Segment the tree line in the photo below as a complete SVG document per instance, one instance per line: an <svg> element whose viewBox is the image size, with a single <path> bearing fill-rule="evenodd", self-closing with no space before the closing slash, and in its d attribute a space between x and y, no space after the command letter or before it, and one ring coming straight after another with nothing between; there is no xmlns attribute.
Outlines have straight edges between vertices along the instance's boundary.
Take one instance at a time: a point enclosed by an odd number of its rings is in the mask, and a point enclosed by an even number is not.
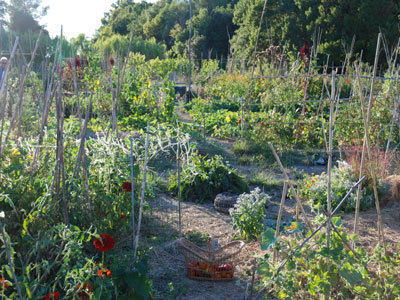
<svg viewBox="0 0 400 300"><path fill-rule="evenodd" d="M258 0L192 0L192 22L191 53L194 60L217 58L223 61L230 55L247 61L252 59L258 31L261 24L257 51L261 52L272 46L280 46L290 58L295 58L304 44L310 46L318 40L320 57L325 59L329 56L330 64L340 64L351 51L356 57L362 52L364 61L372 62L375 54L376 39L379 32L383 33L388 50L398 46L400 14L400 2L396 0ZM132 51L144 54L148 58L182 57L187 55L189 36L189 0L160 0L154 3L143 1L138 3L131 0L116 0L110 11L106 12L94 37L90 40L82 34L66 42L65 52L86 54L90 51L97 51L107 55L124 55L128 47L130 38L133 32ZM12 0L8 1L0 0L0 14L4 33L13 32L23 36L30 32L32 38L40 29L40 19L46 12L46 8L40 8L41 0ZM7 34L2 34L2 45L7 44ZM260 20L265 3L265 10L262 22ZM7 15L9 21L4 21Z"/></svg>

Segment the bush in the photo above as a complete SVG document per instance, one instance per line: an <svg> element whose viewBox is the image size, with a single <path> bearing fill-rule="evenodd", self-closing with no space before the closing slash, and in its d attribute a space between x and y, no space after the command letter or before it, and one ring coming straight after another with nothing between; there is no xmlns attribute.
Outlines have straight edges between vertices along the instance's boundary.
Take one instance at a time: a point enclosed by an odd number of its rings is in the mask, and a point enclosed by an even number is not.
<svg viewBox="0 0 400 300"><path fill-rule="evenodd" d="M321 205L326 209L327 203L327 190L328 176L324 171L322 174L313 176L305 175L301 185L300 193L300 197L308 200L314 209L319 210ZM339 162L339 166L332 167L331 197L332 195L332 209L334 209L351 188L358 180L353 175L351 168L346 162ZM372 190L366 187L363 187L361 196L360 209L364 210L372 206L374 202L374 198ZM349 197L349 198L343 205L341 209L345 211L354 211L357 197L356 192L353 192ZM378 189L382 191L385 187L380 183Z"/></svg>
<svg viewBox="0 0 400 300"><path fill-rule="evenodd" d="M216 156L210 159L206 159L198 155L193 155L183 169L181 173L181 196L184 201L204 202L213 201L216 195L223 192L231 191L238 194L249 191L249 187L239 175L223 163L221 156ZM170 177L171 184L168 189L177 195L178 190L178 179L176 174L171 174Z"/></svg>
<svg viewBox="0 0 400 300"><path fill-rule="evenodd" d="M259 187L247 194L240 195L234 208L230 209L230 214L232 217L233 223L233 227L235 230L239 230L241 238L247 239L255 239L262 233L263 229L263 220L266 215L266 202L271 198L267 194L261 193Z"/></svg>

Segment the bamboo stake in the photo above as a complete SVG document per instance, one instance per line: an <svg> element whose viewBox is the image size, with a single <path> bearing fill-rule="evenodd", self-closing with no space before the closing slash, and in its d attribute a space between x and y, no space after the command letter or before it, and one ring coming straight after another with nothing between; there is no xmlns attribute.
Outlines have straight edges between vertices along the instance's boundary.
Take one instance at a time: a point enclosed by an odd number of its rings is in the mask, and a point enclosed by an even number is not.
<svg viewBox="0 0 400 300"><path fill-rule="evenodd" d="M275 233L275 237L278 237L280 234L280 225L283 212L284 208L284 205L286 198L288 190L288 182L286 181L285 180L284 185L281 200L280 207L277 220L277 224ZM275 248L274 251L273 261L276 262L277 256L277 251Z"/></svg>
<svg viewBox="0 0 400 300"><path fill-rule="evenodd" d="M332 159L333 137L333 116L335 97L335 71L332 72L331 95L330 107L329 130L329 134L328 157L328 163L327 170L328 174L327 191L327 211L328 215L327 232L327 247L329 252L330 244L330 230L331 206L331 193L332 171Z"/></svg>
<svg viewBox="0 0 400 300"><path fill-rule="evenodd" d="M349 250L353 253L356 258L359 259L359 257L358 255L353 249L347 241L346 241L337 228L333 223L331 219L330 220L330 221L332 228L341 239L344 244L348 249ZM326 210L322 207L322 211L324 212L325 216L329 217L328 216L328 214Z"/></svg>
<svg viewBox="0 0 400 300"><path fill-rule="evenodd" d="M58 93L56 93L56 107L57 129L57 144L56 157L55 176L53 182L55 185L56 190L55 193L55 202L58 203L59 194L60 188L60 180L61 178L62 190L62 212L63 220L64 224L68 224L68 204L66 200L65 189L64 157L63 136L63 132L64 114L62 100L62 68L61 64L62 58L62 49L61 47L59 62L59 72ZM61 32L60 39L62 48L63 29L61 25Z"/></svg>
<svg viewBox="0 0 400 300"><path fill-rule="evenodd" d="M11 67L10 67L14 58L16 52L17 46L19 42L19 38L17 36L10 56L10 57L1 81L0 84L0 99L4 92L4 100L2 105L1 112L2 123L0 137L0 158L2 155L3 149L2 147L3 131L5 119L6 101L7 97L6 97L8 85L4 83L9 81L8 80L8 74Z"/></svg>
<svg viewBox="0 0 400 300"><path fill-rule="evenodd" d="M17 277L14 270L14 265L13 265L11 253L10 248L7 242L7 239L2 222L0 221L0 228L4 243L5 249L7 254L8 262L13 279L14 283L16 286L17 290L20 300L24 300L23 299L20 286L19 285Z"/></svg>
<svg viewBox="0 0 400 300"><path fill-rule="evenodd" d="M10 127L7 133L6 140L7 142L10 133L14 128L15 123L17 116L18 115L19 115L19 119L21 118L21 114L19 113L22 108L23 97L25 91L24 87L31 70L33 65L33 63L39 43L43 30L42 28L39 34L38 38L36 41L35 47L32 53L31 59L27 69L20 83L19 91L18 96L19 100L13 115L13 117L10 123ZM20 124L21 120L19 120Z"/></svg>
<svg viewBox="0 0 400 300"><path fill-rule="evenodd" d="M113 87L113 84L111 70L110 72L110 76L109 76L111 92L112 94L112 134L116 133L117 131L117 127L116 110L116 98L115 91Z"/></svg>
<svg viewBox="0 0 400 300"><path fill-rule="evenodd" d="M5 89L3 98L3 102L1 106L1 110L0 115L1 113L1 124L0 141L0 151L2 147L2 143L4 128L5 118L5 114L7 107L8 86L8 79L5 83ZM1 93L0 95L0 100L1 98Z"/></svg>
<svg viewBox="0 0 400 300"><path fill-rule="evenodd" d="M181 202L181 171L180 152L180 146L181 148L180 141L180 131L178 126L177 141L178 141L177 146L177 168L178 176L177 174L178 180L178 205L179 221L178 219L179 225L179 233L181 239L182 237L182 221Z"/></svg>
<svg viewBox="0 0 400 300"><path fill-rule="evenodd" d="M365 134L364 138L366 143L366 148L369 162L372 163L372 158L370 146L369 129L370 120L371 116L372 103L373 93L379 55L380 44L382 35L379 32L376 50L375 59L371 84L367 111L365 116L364 97L360 93L360 97L362 108ZM376 175L375 171L373 167L371 167L371 173L373 184L373 188L375 200L375 205L377 210L378 220L378 233L379 245L383 245L386 249L382 222L382 218L380 208L379 198L377 188L377 182ZM358 78L360 78L359 73L358 71Z"/></svg>
<svg viewBox="0 0 400 300"><path fill-rule="evenodd" d="M75 63L71 63L73 66L72 71L73 75L73 79L74 89L77 99L77 112L78 114L80 131L82 131L82 127L81 112L80 108L79 91L77 81L77 76L76 67Z"/></svg>
<svg viewBox="0 0 400 300"><path fill-rule="evenodd" d="M89 217L90 222L92 219L92 213L90 195L89 185L88 178L89 178L88 169L86 163L86 158L85 150L83 150L82 157L83 169L84 183L86 195L86 200L88 205Z"/></svg>
<svg viewBox="0 0 400 300"><path fill-rule="evenodd" d="M131 137L130 140L130 161L131 167L130 165L131 179L130 177L131 183L131 204L132 222L132 246L134 250L135 248L135 214L134 195L134 170L133 151L133 137Z"/></svg>
<svg viewBox="0 0 400 300"><path fill-rule="evenodd" d="M61 50L62 40L60 40L58 45L56 48L56 52L54 57L54 61L52 69L48 77L47 84L47 88L45 92L44 107L42 117L42 121L41 130L40 130L37 144L32 162L31 167L31 174L32 176L37 158L40 154L40 147L44 134L44 130L46 126L49 112L55 92L56 86L53 87L55 75L56 63L58 55Z"/></svg>
<svg viewBox="0 0 400 300"><path fill-rule="evenodd" d="M296 207L295 211L296 215L296 222L300 221L299 220L300 210L298 203L296 201ZM297 185L297 194L301 193L300 192L300 187L298 183Z"/></svg>
<svg viewBox="0 0 400 300"><path fill-rule="evenodd" d="M136 236L135 244L134 257L135 262L136 260L137 251L139 240L140 232L142 215L143 213L143 204L144 200L146 183L147 165L148 156L149 136L149 123L147 123L146 135L145 150L144 168L143 175L143 179L141 193L141 198L140 205L138 222Z"/></svg>
<svg viewBox="0 0 400 300"><path fill-rule="evenodd" d="M250 291L250 295L249 300L252 300L253 298L253 293L255 277L256 270L257 265L257 261L258 260L254 259L253 264L252 276L251 280Z"/></svg>
<svg viewBox="0 0 400 300"><path fill-rule="evenodd" d="M273 143L268 143L269 146L280 168L286 179L286 181L288 184L300 208L307 226L308 226L311 231L313 231L313 229L311 223L308 218L305 212L304 208L298 195L290 179L277 154L272 144Z"/></svg>
<svg viewBox="0 0 400 300"><path fill-rule="evenodd" d="M357 190L357 194L354 225L353 232L354 234L358 234L359 216L360 210L360 206L362 190L362 183L358 186ZM360 164L359 178L363 177L365 162L366 143L365 134L364 136L363 147L361 155ZM359 93L360 99L363 99L362 87L362 85L360 75L361 69L357 70L358 69L356 68L361 68L355 65L356 73L357 80L359 88ZM363 104L362 105L362 109L363 119L365 119L365 111L364 104ZM353 247L355 247L355 244L353 240ZM364 122L364 126L365 128L365 124Z"/></svg>
<svg viewBox="0 0 400 300"><path fill-rule="evenodd" d="M86 139L86 135L88 123L91 117L92 102L92 98L93 94L91 94L90 97L89 102L89 106L88 106L83 127L81 130L80 141L80 146L79 148L77 157L74 171L73 176L73 178L77 178L79 177L79 173L82 156L82 154L84 151L85 143Z"/></svg>

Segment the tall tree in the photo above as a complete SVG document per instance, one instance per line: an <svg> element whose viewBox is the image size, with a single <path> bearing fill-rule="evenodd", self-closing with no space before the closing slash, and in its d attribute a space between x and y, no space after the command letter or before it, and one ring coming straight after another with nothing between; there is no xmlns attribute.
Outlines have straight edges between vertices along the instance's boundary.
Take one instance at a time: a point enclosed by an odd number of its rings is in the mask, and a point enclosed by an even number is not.
<svg viewBox="0 0 400 300"><path fill-rule="evenodd" d="M45 15L46 15L48 7L41 7L41 0L10 0L9 11L9 15L10 19L9 24L9 28L17 32L22 33L29 31L35 32L40 30L40 26L37 20Z"/></svg>
<svg viewBox="0 0 400 300"><path fill-rule="evenodd" d="M365 59L372 63L375 52L376 39L380 29L390 44L396 43L399 33L398 29L400 12L400 4L398 0L384 0L380 1L370 0L268 0L261 30L258 50L262 50L271 44L277 45L287 42L290 51L295 55L304 42L310 43L313 33L317 30L321 30L322 35L320 53L331 56L331 62L340 63L345 57L345 45L349 46L355 35L356 41L354 50L357 54L362 50ZM234 23L239 27L233 39L233 47L239 56L244 55L249 59L253 52L260 18L264 0L239 0L234 10Z"/></svg>

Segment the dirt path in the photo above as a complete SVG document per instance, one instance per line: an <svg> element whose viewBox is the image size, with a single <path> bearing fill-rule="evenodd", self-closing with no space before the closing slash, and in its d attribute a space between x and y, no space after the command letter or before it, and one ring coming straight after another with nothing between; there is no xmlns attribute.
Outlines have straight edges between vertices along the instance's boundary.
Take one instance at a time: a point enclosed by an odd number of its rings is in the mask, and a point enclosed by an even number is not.
<svg viewBox="0 0 400 300"><path fill-rule="evenodd" d="M195 281L187 278L187 269L181 249L175 242L179 236L178 225L177 201L165 195L161 195L151 203L153 209L152 220L146 225L152 225L150 230L153 236L157 236L158 243L148 236L148 240L153 247L153 253L150 257L150 277L159 293L155 299L202 299L206 300L215 299L244 299L248 276L244 275L248 267L246 261L250 255L249 251L254 247L255 243L248 243L238 258L241 263L237 266L234 280L229 282ZM198 203L182 203L182 230L183 236L198 236L198 241L205 248L206 234L214 237L218 245L224 245L233 240L232 222L230 216L215 211L212 204L199 204Z"/></svg>

